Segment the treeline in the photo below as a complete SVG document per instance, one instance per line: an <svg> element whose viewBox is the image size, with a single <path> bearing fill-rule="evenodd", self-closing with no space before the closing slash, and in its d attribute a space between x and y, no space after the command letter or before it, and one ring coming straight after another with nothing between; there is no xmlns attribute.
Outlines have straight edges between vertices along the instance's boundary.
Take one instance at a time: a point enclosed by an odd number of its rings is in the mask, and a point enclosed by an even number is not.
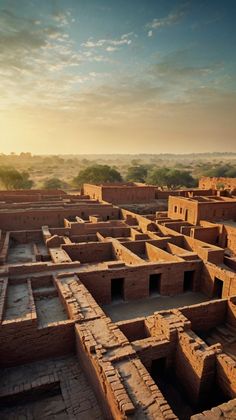
<svg viewBox="0 0 236 420"><path fill-rule="evenodd" d="M196 187L198 184L198 180L193 178L190 172L184 170L164 168L154 168L143 165L129 167L126 176L122 177L121 173L114 167L107 165L92 165L80 171L77 176L73 178L69 184L66 183L57 178L51 178L45 181L42 187L47 189L64 188L80 188L85 183L93 183L98 184L109 183L132 182L147 183L163 187L173 188L190 187Z"/></svg>
<svg viewBox="0 0 236 420"><path fill-rule="evenodd" d="M205 171L204 176L215 177L224 177L235 178L236 176L236 166L234 165L226 164L228 165L224 165L213 168L209 168L211 169Z"/></svg>
<svg viewBox="0 0 236 420"><path fill-rule="evenodd" d="M73 187L75 188L79 188L85 183L95 183L99 184L104 183L115 183L125 181L147 183L170 188L175 188L183 186L188 187L192 187L197 185L197 180L194 179L190 173L184 170L164 168L153 168L146 165L131 166L128 169L126 177L123 177L117 169L108 165L92 165L80 171L77 176L73 178L69 184L60 179L55 177L46 179L43 184L42 187L46 189L56 189ZM0 168L0 181L2 185L6 190L17 189L28 189L32 188L34 184L29 173L25 171L21 172L13 168L8 168Z"/></svg>
<svg viewBox="0 0 236 420"><path fill-rule="evenodd" d="M127 168L125 175L122 175L116 166L88 163L87 167L79 171L77 176L66 182L58 177L48 177L42 183L41 188L48 189L63 189L80 188L85 183L94 183L99 184L103 183L136 182L145 183L173 189L184 187L190 188L197 187L199 176L224 177L236 177L236 168L233 164L211 166L207 166L198 168L198 173L193 174L194 170L183 168L181 164L177 168L164 166L160 167L150 164L133 164ZM21 171L11 167L0 167L0 181L1 187L8 190L15 189L29 189L35 186L29 171Z"/></svg>

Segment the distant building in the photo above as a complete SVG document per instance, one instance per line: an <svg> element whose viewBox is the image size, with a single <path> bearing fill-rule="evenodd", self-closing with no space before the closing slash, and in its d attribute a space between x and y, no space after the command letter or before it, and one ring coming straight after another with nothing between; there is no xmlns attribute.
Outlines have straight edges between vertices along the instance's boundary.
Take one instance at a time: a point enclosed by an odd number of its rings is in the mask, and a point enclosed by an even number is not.
<svg viewBox="0 0 236 420"><path fill-rule="evenodd" d="M201 177L199 181L199 188L206 189L227 189L232 190L236 189L236 178L215 177L214 177Z"/></svg>
<svg viewBox="0 0 236 420"><path fill-rule="evenodd" d="M193 224L198 224L200 220L208 220L212 221L221 220L236 219L236 198L232 198L220 196L208 196L210 197L202 196L196 196L191 198L170 196L169 199L168 213L168 217L175 219L185 220L186 221Z"/></svg>
<svg viewBox="0 0 236 420"><path fill-rule="evenodd" d="M115 204L141 203L147 203L155 199L155 188L154 186L138 183L126 183L112 184L107 184L98 185L92 184L83 184L83 193L90 196L90 198L97 199L101 201L106 201Z"/></svg>

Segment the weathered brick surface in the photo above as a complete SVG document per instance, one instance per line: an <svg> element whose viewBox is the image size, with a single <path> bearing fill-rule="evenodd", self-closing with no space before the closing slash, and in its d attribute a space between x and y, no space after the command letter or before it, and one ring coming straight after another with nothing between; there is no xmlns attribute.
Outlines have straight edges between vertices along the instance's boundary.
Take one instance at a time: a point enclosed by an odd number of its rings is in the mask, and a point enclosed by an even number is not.
<svg viewBox="0 0 236 420"><path fill-rule="evenodd" d="M222 404L217 407L212 408L211 410L205 411L202 413L195 415L191 417L191 420L217 420L221 419L234 420L236 417L236 399L234 399L226 403Z"/></svg>
<svg viewBox="0 0 236 420"><path fill-rule="evenodd" d="M234 215L235 207L234 200L216 196L209 201L207 195L199 198L194 192L191 200L188 195L170 198L169 214L158 214L145 217L123 209L81 197L50 192L45 195L36 192L24 202L20 192L4 195L6 201L0 204L0 313L0 402L14 401L14 409L8 404L0 414L1 418L33 418L37 406L42 419L46 416L41 401L43 391L47 390L51 418L102 418L93 390L97 397L105 419L175 419L175 405L171 406L154 381L155 373L153 367L156 361L164 361L166 372L174 372L184 392L194 404L203 404L207 395L211 396L216 382L227 400L236 396L235 365L236 290L234 228L225 222L215 224L206 220ZM113 302L112 281L122 281L121 297L126 301L148 298L150 293L150 279L153 274L158 281L160 296L174 296L188 290L195 292L201 291L209 297L216 296L217 300L178 309L159 311L147 317L115 323L108 319L100 305ZM202 413L192 418L226 417L234 412L233 403L228 403ZM73 358L45 360L70 353L77 354ZM222 295L216 295L216 280L222 281ZM54 388L56 401L53 405L50 393ZM24 406L17 403L21 398L29 401ZM81 368L86 375L88 382L84 378ZM146 191L139 186L138 191ZM123 200L121 192L118 198ZM33 400L36 394L40 397Z"/></svg>
<svg viewBox="0 0 236 420"><path fill-rule="evenodd" d="M22 365L21 367L4 369L1 370L0 393L0 402L9 401L9 406L5 408L1 405L0 412L0 416L2 420L31 418L35 418L35 415L41 418L79 419L104 419L95 396L79 365L75 357L67 356L67 357L55 359L47 359L42 362L37 362L33 364ZM20 404L14 407L14 403L10 403L17 397L19 401L25 399L28 393L46 389L55 384L59 384L59 396L52 395L51 398L45 398L46 401L42 400L37 403L32 402L27 404Z"/></svg>

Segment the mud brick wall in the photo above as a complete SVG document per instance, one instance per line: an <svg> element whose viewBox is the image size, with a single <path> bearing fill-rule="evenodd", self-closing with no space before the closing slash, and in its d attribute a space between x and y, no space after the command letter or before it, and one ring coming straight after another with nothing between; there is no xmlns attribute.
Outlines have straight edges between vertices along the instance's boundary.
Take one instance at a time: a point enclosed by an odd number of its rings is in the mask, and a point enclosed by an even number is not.
<svg viewBox="0 0 236 420"><path fill-rule="evenodd" d="M177 257L152 244L148 243L146 243L147 254L151 262L152 261L160 261L158 260L165 261L182 261Z"/></svg>
<svg viewBox="0 0 236 420"><path fill-rule="evenodd" d="M161 274L160 281L160 294L165 295L172 296L183 292L183 283L184 271L190 267L194 269L194 264L189 265L184 262L175 264L171 263L128 267L112 270L99 270L87 272L84 271L80 273L80 279L92 294L96 301L100 304L109 304L111 301L111 287L110 283L111 279L124 278L124 300L134 300L144 298L149 296L149 279L151 274Z"/></svg>
<svg viewBox="0 0 236 420"><path fill-rule="evenodd" d="M1 226L8 230L25 230L30 226L31 229L40 229L42 225L49 225L53 227L62 226L64 221L64 217L74 217L78 214L78 210L75 209L67 210L60 208L56 209L37 209L31 210L27 209L18 211L19 210L11 211L7 213L0 213L0 226Z"/></svg>
<svg viewBox="0 0 236 420"><path fill-rule="evenodd" d="M191 331L180 332L175 357L175 372L181 383L185 389L188 396L191 401L196 404L204 402L208 398L208 394L213 386L215 378L215 368L216 354L217 350L209 347Z"/></svg>
<svg viewBox="0 0 236 420"><path fill-rule="evenodd" d="M104 220L111 219L119 219L120 208L104 205L75 205L70 208L64 208L60 205L58 208L40 209L10 210L4 213L0 213L0 229L11 230L25 230L29 225L31 229L41 229L41 226L48 225L51 227L64 227L64 218L74 219L76 216L88 218L89 215L93 215L95 213L101 216Z"/></svg>
<svg viewBox="0 0 236 420"><path fill-rule="evenodd" d="M70 236L71 230L71 229L66 227L60 228L51 228L50 226L50 231L51 235L68 236Z"/></svg>
<svg viewBox="0 0 236 420"><path fill-rule="evenodd" d="M55 323L45 328L39 328L31 321L23 321L19 319L15 322L9 323L0 327L0 365L1 367L16 365L55 356L65 355L74 351L74 321L63 321L59 323Z"/></svg>
<svg viewBox="0 0 236 420"><path fill-rule="evenodd" d="M180 221L182 222L178 221L168 220L164 222L162 222L164 226L177 232L182 233L182 228L187 228L187 230L188 232L192 225L188 222Z"/></svg>
<svg viewBox="0 0 236 420"><path fill-rule="evenodd" d="M65 308L69 318L75 320L83 320L94 319L105 315L101 308L93 298L92 296L74 273L61 273L53 279L54 284L57 289L59 297L62 303Z"/></svg>
<svg viewBox="0 0 236 420"><path fill-rule="evenodd" d="M156 224L145 217L142 216L124 209L120 209L121 213L121 215L125 220L125 222L130 225L135 226L137 223L142 230L144 234L145 233L149 231L158 232L158 228Z"/></svg>
<svg viewBox="0 0 236 420"><path fill-rule="evenodd" d="M236 396L236 361L231 358L225 354L223 353L217 356L216 366L217 374L217 381L221 389L226 396L230 398L235 398Z"/></svg>
<svg viewBox="0 0 236 420"><path fill-rule="evenodd" d="M131 241L123 242L123 246L124 246L130 250L132 252L139 256L143 254L145 254L146 250L146 245L145 247L146 241L142 240L138 240L138 241L133 240Z"/></svg>
<svg viewBox="0 0 236 420"><path fill-rule="evenodd" d="M218 201L220 202L209 203L205 202L203 203L199 203L198 212L198 221L201 220L208 220L212 221L217 220L224 220L235 219L236 214L235 201L230 202L228 201Z"/></svg>
<svg viewBox="0 0 236 420"><path fill-rule="evenodd" d="M183 292L183 268L181 265L173 264L168 264L168 265L162 268L161 271L160 290L160 294L164 296L173 296L177 294L179 294ZM152 275L153 274L158 273L158 270L153 271Z"/></svg>
<svg viewBox="0 0 236 420"><path fill-rule="evenodd" d="M147 327L145 322L145 318L137 318L127 321L121 321L116 323L116 324L123 333L128 339L130 342L138 340L141 340L150 336L150 333Z"/></svg>
<svg viewBox="0 0 236 420"><path fill-rule="evenodd" d="M145 262L136 254L131 251L123 245L118 241L116 240L112 240L112 244L113 254L114 258L117 259L121 260L130 265L131 265L141 264Z"/></svg>
<svg viewBox="0 0 236 420"><path fill-rule="evenodd" d="M32 290L36 289L37 288L46 287L50 287L52 284L53 280L53 276L49 274L46 274L39 277L31 277L31 284ZM15 285L17 278L13 280Z"/></svg>
<svg viewBox="0 0 236 420"><path fill-rule="evenodd" d="M219 406L215 407L210 410L207 410L202 413L197 414L192 416L190 420L217 420L220 418L227 420L230 419L235 419L236 417L236 399L234 399L226 403L220 404Z"/></svg>
<svg viewBox="0 0 236 420"><path fill-rule="evenodd" d="M227 311L227 300L215 300L217 301L203 303L190 306L186 306L178 310L191 322L191 326L192 330L197 331L207 331L220 325L225 323Z"/></svg>
<svg viewBox="0 0 236 420"><path fill-rule="evenodd" d="M81 263L100 262L112 260L112 246L110 242L97 242L91 243L62 245L62 247L73 261L80 261Z"/></svg>
<svg viewBox="0 0 236 420"><path fill-rule="evenodd" d="M199 260L197 253L187 250L178 246L174 244L169 242L167 245L167 250L171 253L187 261Z"/></svg>
<svg viewBox="0 0 236 420"><path fill-rule="evenodd" d="M180 230L181 234L189 236L192 236L190 232L191 232L191 226L181 226Z"/></svg>
<svg viewBox="0 0 236 420"><path fill-rule="evenodd" d="M211 244L216 244L218 239L219 231L218 226L214 227L196 227L191 229L191 236L195 239Z"/></svg>
<svg viewBox="0 0 236 420"><path fill-rule="evenodd" d="M227 303L227 310L226 323L227 323L235 327L236 327L236 297L233 297L229 299Z"/></svg>
<svg viewBox="0 0 236 420"><path fill-rule="evenodd" d="M156 338L152 337L137 341L135 341L132 344L134 349L141 360L146 369L151 370L152 361L162 358L166 358L166 366L170 365L173 357L173 353L175 350L175 344L171 342L163 337L158 342Z"/></svg>
<svg viewBox="0 0 236 420"><path fill-rule="evenodd" d="M10 232L6 232L5 236L2 234L0 246L1 246L0 251L0 264L2 264L6 262L9 248L10 236Z"/></svg>
<svg viewBox="0 0 236 420"><path fill-rule="evenodd" d="M1 329L1 324L3 317L4 312L6 303L6 297L8 282L8 278L4 278L6 279L0 279L0 327Z"/></svg>
<svg viewBox="0 0 236 420"><path fill-rule="evenodd" d="M125 203L125 204L132 203L146 203L151 201L155 199L155 187L143 185L141 186L137 186L114 186L110 187L102 186L101 189L102 199L109 202L116 204L120 204Z"/></svg>
<svg viewBox="0 0 236 420"><path fill-rule="evenodd" d="M123 342L123 350L120 352L112 338L112 342L114 345L113 352L109 343L109 349L105 350L104 345L100 343L101 335L100 336L91 331L88 323L76 324L76 342L77 354L81 364L85 369L87 375L96 393L99 400L102 404L106 419L123 419L132 416L139 418L147 417L154 418L160 418L162 412L164 418L172 419L176 418L140 360L136 357L135 353L126 352ZM108 358L107 351L112 353L112 363Z"/></svg>
<svg viewBox="0 0 236 420"><path fill-rule="evenodd" d="M107 304L111 303L111 279L124 278L124 299L128 300L144 298L149 296L149 270L146 266L142 267L138 266L140 267L114 269L89 272L81 272L79 276L81 280L91 293L95 299L99 304Z"/></svg>
<svg viewBox="0 0 236 420"><path fill-rule="evenodd" d="M173 343L177 342L178 335L178 331L182 331L186 329L190 328L190 323L188 319L178 310L169 310L167 311L161 311L154 313L154 316L151 316L146 319L146 323L149 330L152 336L155 337L163 336Z"/></svg>
<svg viewBox="0 0 236 420"><path fill-rule="evenodd" d="M149 274L161 273L160 282L160 295L173 296L179 294L183 292L183 281L184 277L185 263L177 262L171 262L164 264L160 264L159 269L153 269Z"/></svg>
<svg viewBox="0 0 236 420"><path fill-rule="evenodd" d="M217 201L213 202L209 201L193 201L180 197L176 197L170 196L168 203L168 217L174 219L178 219L185 220L194 225L196 225L202 220L210 220L210 221L222 219L222 220L233 219L236 217L235 201L230 202L228 201Z"/></svg>
<svg viewBox="0 0 236 420"><path fill-rule="evenodd" d="M224 254L224 250L220 248L213 245L209 245L204 242L200 241L196 239L185 236L183 240L185 246L184 247L197 253L200 258L205 261L208 261L214 264L218 264L223 263Z"/></svg>
<svg viewBox="0 0 236 420"><path fill-rule="evenodd" d="M134 300L147 297L149 296L149 273L147 267L142 266L142 269L138 267L131 269L124 270L124 299L127 300ZM113 274L112 278L116 277L115 276L115 272L113 272Z"/></svg>
<svg viewBox="0 0 236 420"><path fill-rule="evenodd" d="M54 263L58 264L65 263L70 263L71 261L70 257L68 255L63 249L59 248L50 248L49 251L51 258L53 262Z"/></svg>
<svg viewBox="0 0 236 420"><path fill-rule="evenodd" d="M230 226L224 225L223 232L223 236L225 232L227 235L227 242L226 246L235 253L236 253L236 228Z"/></svg>
<svg viewBox="0 0 236 420"><path fill-rule="evenodd" d="M197 224L198 220L198 203L194 201L188 201L188 200L181 197L179 197L169 196L168 203L168 217L172 219L178 219L185 220L192 224Z"/></svg>
<svg viewBox="0 0 236 420"><path fill-rule="evenodd" d="M69 235L72 243L90 242L95 242L99 239L98 238L96 234L80 235L71 235L71 234Z"/></svg>
<svg viewBox="0 0 236 420"><path fill-rule="evenodd" d="M225 255L224 260L225 265L226 265L231 269L234 271L236 271L236 260L230 257L226 257Z"/></svg>
<svg viewBox="0 0 236 420"><path fill-rule="evenodd" d="M83 193L93 199L99 199L97 200L102 201L102 190L101 186L98 186L90 184L83 184Z"/></svg>
<svg viewBox="0 0 236 420"><path fill-rule="evenodd" d="M125 413L130 414L134 412L134 407L120 379L120 376L117 371L113 366L111 362L107 361L106 362L96 356L96 350L95 352L96 343L93 339L93 337L86 328L81 328L81 325L76 325L75 333L76 337L76 349L79 360L102 406L106 419L123 419Z"/></svg>
<svg viewBox="0 0 236 420"><path fill-rule="evenodd" d="M215 177L214 177L201 177L199 181L199 188L206 189L217 189L220 183L221 185L223 184L225 189L235 189L236 187L236 178Z"/></svg>
<svg viewBox="0 0 236 420"><path fill-rule="evenodd" d="M95 233L99 232L105 237L110 237L108 236L117 237L129 237L130 235L130 228L126 227L118 226L105 226L103 227L96 224L94 224L98 226L94 227L93 228L93 223L90 228L87 224L86 227L86 233L93 234L97 234Z"/></svg>
<svg viewBox="0 0 236 420"><path fill-rule="evenodd" d="M155 197L158 199L167 199L170 195L173 196L181 196L186 197L198 195L208 196L213 194L213 191L210 189L207 190L203 189L195 189L175 190L163 190L165 191L159 190L156 186L155 189Z"/></svg>
<svg viewBox="0 0 236 420"><path fill-rule="evenodd" d="M9 276L10 275L25 275L42 272L47 271L52 271L57 269L72 268L80 266L80 263L76 262L64 263L54 264L50 262L39 262L32 264L32 263L17 265L13 265L8 267Z"/></svg>
<svg viewBox="0 0 236 420"><path fill-rule="evenodd" d="M39 189L35 189L33 190L29 189L27 190L11 190L5 191L7 190L1 190L0 193L1 200L3 196L10 197L14 197L15 199L15 196L20 197L25 197L25 196L29 197L32 195L39 195L42 197L64 196L68 194L64 191L60 189L47 189L43 190Z"/></svg>
<svg viewBox="0 0 236 420"><path fill-rule="evenodd" d="M214 289L214 285L215 277L223 281L223 286L222 297L225 298L232 296L236 294L236 274L225 266L223 267L212 264L207 262L203 265L202 276L201 286L201 290L206 296L212 297Z"/></svg>
<svg viewBox="0 0 236 420"><path fill-rule="evenodd" d="M102 271L85 272L81 272L79 276L82 282L92 295L96 301L100 304L109 304L111 301L111 295L110 276L110 272L107 272L107 270L100 270Z"/></svg>
<svg viewBox="0 0 236 420"><path fill-rule="evenodd" d="M10 234L10 238L13 239L19 243L25 243L23 244L30 242L39 242L43 240L42 232L41 228L40 230L29 230L15 231L11 231Z"/></svg>
<svg viewBox="0 0 236 420"><path fill-rule="evenodd" d="M144 240L144 239L148 240L149 238L148 234L140 233L141 232L133 228L131 228L130 231L132 240L137 241Z"/></svg>

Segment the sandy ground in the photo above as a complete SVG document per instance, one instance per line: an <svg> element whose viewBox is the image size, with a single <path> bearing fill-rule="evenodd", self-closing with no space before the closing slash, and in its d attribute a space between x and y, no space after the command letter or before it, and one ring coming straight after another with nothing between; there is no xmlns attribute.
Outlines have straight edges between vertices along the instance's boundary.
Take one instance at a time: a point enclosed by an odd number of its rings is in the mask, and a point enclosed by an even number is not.
<svg viewBox="0 0 236 420"><path fill-rule="evenodd" d="M176 296L163 296L157 295L157 296L139 300L126 302L117 302L108 305L104 305L103 308L104 312L111 318L113 322L151 315L153 312L168 309L186 306L203 302L209 300L206 296L200 293L187 292Z"/></svg>

